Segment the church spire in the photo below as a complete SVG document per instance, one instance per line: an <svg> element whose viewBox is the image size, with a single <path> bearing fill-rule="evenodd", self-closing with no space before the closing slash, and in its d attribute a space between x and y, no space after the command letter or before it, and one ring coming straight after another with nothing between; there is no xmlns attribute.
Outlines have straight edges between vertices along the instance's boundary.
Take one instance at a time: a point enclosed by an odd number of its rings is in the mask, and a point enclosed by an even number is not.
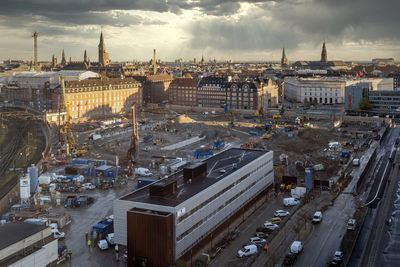
<svg viewBox="0 0 400 267"><path fill-rule="evenodd" d="M99 62L99 66L103 66L104 67L109 65L109 61L110 63L108 52L107 54L105 44L104 42L103 33L101 32L99 45L98 46L98 52Z"/></svg>
<svg viewBox="0 0 400 267"><path fill-rule="evenodd" d="M87 52L85 48L84 53L84 63L88 63L88 61Z"/></svg>
<svg viewBox="0 0 400 267"><path fill-rule="evenodd" d="M328 60L327 57L327 52L326 48L325 41L323 43L321 55L321 64L326 65Z"/></svg>
<svg viewBox="0 0 400 267"><path fill-rule="evenodd" d="M282 52L281 64L282 68L284 66L288 66L288 60L286 56L285 50L284 46Z"/></svg>
<svg viewBox="0 0 400 267"><path fill-rule="evenodd" d="M65 52L63 48L62 52L62 56L61 65L65 66L66 64Z"/></svg>

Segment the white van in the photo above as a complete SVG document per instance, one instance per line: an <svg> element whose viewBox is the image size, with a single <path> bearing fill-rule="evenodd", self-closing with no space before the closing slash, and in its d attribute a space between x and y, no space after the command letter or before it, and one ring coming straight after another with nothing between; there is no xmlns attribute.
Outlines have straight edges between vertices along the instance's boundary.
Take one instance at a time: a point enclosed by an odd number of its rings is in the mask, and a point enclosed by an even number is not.
<svg viewBox="0 0 400 267"><path fill-rule="evenodd" d="M295 241L291 244L290 251L291 253L295 254L299 254L303 249L303 243L300 241Z"/></svg>
<svg viewBox="0 0 400 267"><path fill-rule="evenodd" d="M103 239L104 240L99 240L97 244L100 249L103 250L107 250L109 247L107 241Z"/></svg>
<svg viewBox="0 0 400 267"><path fill-rule="evenodd" d="M246 246L240 250L238 252L238 257L241 257L239 258L250 256L257 253L257 246L255 245L248 245Z"/></svg>
<svg viewBox="0 0 400 267"><path fill-rule="evenodd" d="M320 223L322 219L322 212L318 211L316 213L315 211L312 221L312 223Z"/></svg>
<svg viewBox="0 0 400 267"><path fill-rule="evenodd" d="M283 204L285 207L298 205L300 202L294 198L284 198L283 200Z"/></svg>
<svg viewBox="0 0 400 267"><path fill-rule="evenodd" d="M355 166L359 166L360 164L360 159L356 158L354 158L352 163L354 167Z"/></svg>

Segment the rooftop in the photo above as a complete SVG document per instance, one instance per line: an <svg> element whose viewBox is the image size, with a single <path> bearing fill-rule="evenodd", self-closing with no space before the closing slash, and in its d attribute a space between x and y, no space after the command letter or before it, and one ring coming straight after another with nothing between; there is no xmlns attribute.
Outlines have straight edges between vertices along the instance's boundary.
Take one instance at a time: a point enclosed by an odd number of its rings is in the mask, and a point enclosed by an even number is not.
<svg viewBox="0 0 400 267"><path fill-rule="evenodd" d="M48 227L46 226L38 225L34 224L19 222L15 222L13 223L8 223L4 225L0 226L0 250L5 248L11 245L37 233Z"/></svg>
<svg viewBox="0 0 400 267"><path fill-rule="evenodd" d="M135 191L120 198L122 200L152 204L165 206L174 207L194 196L219 181L258 158L267 153L268 151L255 150L232 148L222 152L203 161L207 163L207 170L206 177L196 180L191 183L184 183L183 171L181 171L171 175L167 178L162 179L160 183L166 182L167 180L172 181L177 181L177 190L175 194L163 197L158 197L150 196L150 191L148 186Z"/></svg>

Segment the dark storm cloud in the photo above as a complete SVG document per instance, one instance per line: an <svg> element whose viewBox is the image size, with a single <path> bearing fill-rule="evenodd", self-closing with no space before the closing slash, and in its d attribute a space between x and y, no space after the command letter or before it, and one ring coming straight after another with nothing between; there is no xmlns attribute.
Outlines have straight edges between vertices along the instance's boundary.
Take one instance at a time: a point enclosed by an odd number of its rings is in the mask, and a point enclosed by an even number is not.
<svg viewBox="0 0 400 267"><path fill-rule="evenodd" d="M231 17L215 17L210 20L195 21L188 29L193 35L189 43L190 47L198 49L206 47L212 49L251 50L274 50L285 46L289 48L296 48L305 43L312 43L318 47L325 38L328 42L339 45L347 41L360 42L377 42L398 45L399 39L398 29L400 28L400 21L397 16L400 8L400 1L392 0L377 1L373 0L288 0L279 2L265 1L254 1L259 8L233 21ZM217 1L207 0L202 5L205 12L212 7L212 3L219 3L224 1ZM239 1L225 1L233 4Z"/></svg>

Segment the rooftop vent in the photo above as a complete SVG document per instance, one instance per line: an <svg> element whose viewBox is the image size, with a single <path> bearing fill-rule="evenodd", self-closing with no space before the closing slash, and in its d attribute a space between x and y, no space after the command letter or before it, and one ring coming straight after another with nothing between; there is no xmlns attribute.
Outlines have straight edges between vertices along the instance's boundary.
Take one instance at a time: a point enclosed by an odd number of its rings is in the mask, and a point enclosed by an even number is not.
<svg viewBox="0 0 400 267"><path fill-rule="evenodd" d="M183 173L184 181L188 183L191 183L195 181L205 177L207 173L207 163L205 162L200 162L196 163L193 163L183 169Z"/></svg>
<svg viewBox="0 0 400 267"><path fill-rule="evenodd" d="M177 190L177 181L175 180L161 180L151 185L150 186L149 188L151 197L165 197L171 195L173 195Z"/></svg>

